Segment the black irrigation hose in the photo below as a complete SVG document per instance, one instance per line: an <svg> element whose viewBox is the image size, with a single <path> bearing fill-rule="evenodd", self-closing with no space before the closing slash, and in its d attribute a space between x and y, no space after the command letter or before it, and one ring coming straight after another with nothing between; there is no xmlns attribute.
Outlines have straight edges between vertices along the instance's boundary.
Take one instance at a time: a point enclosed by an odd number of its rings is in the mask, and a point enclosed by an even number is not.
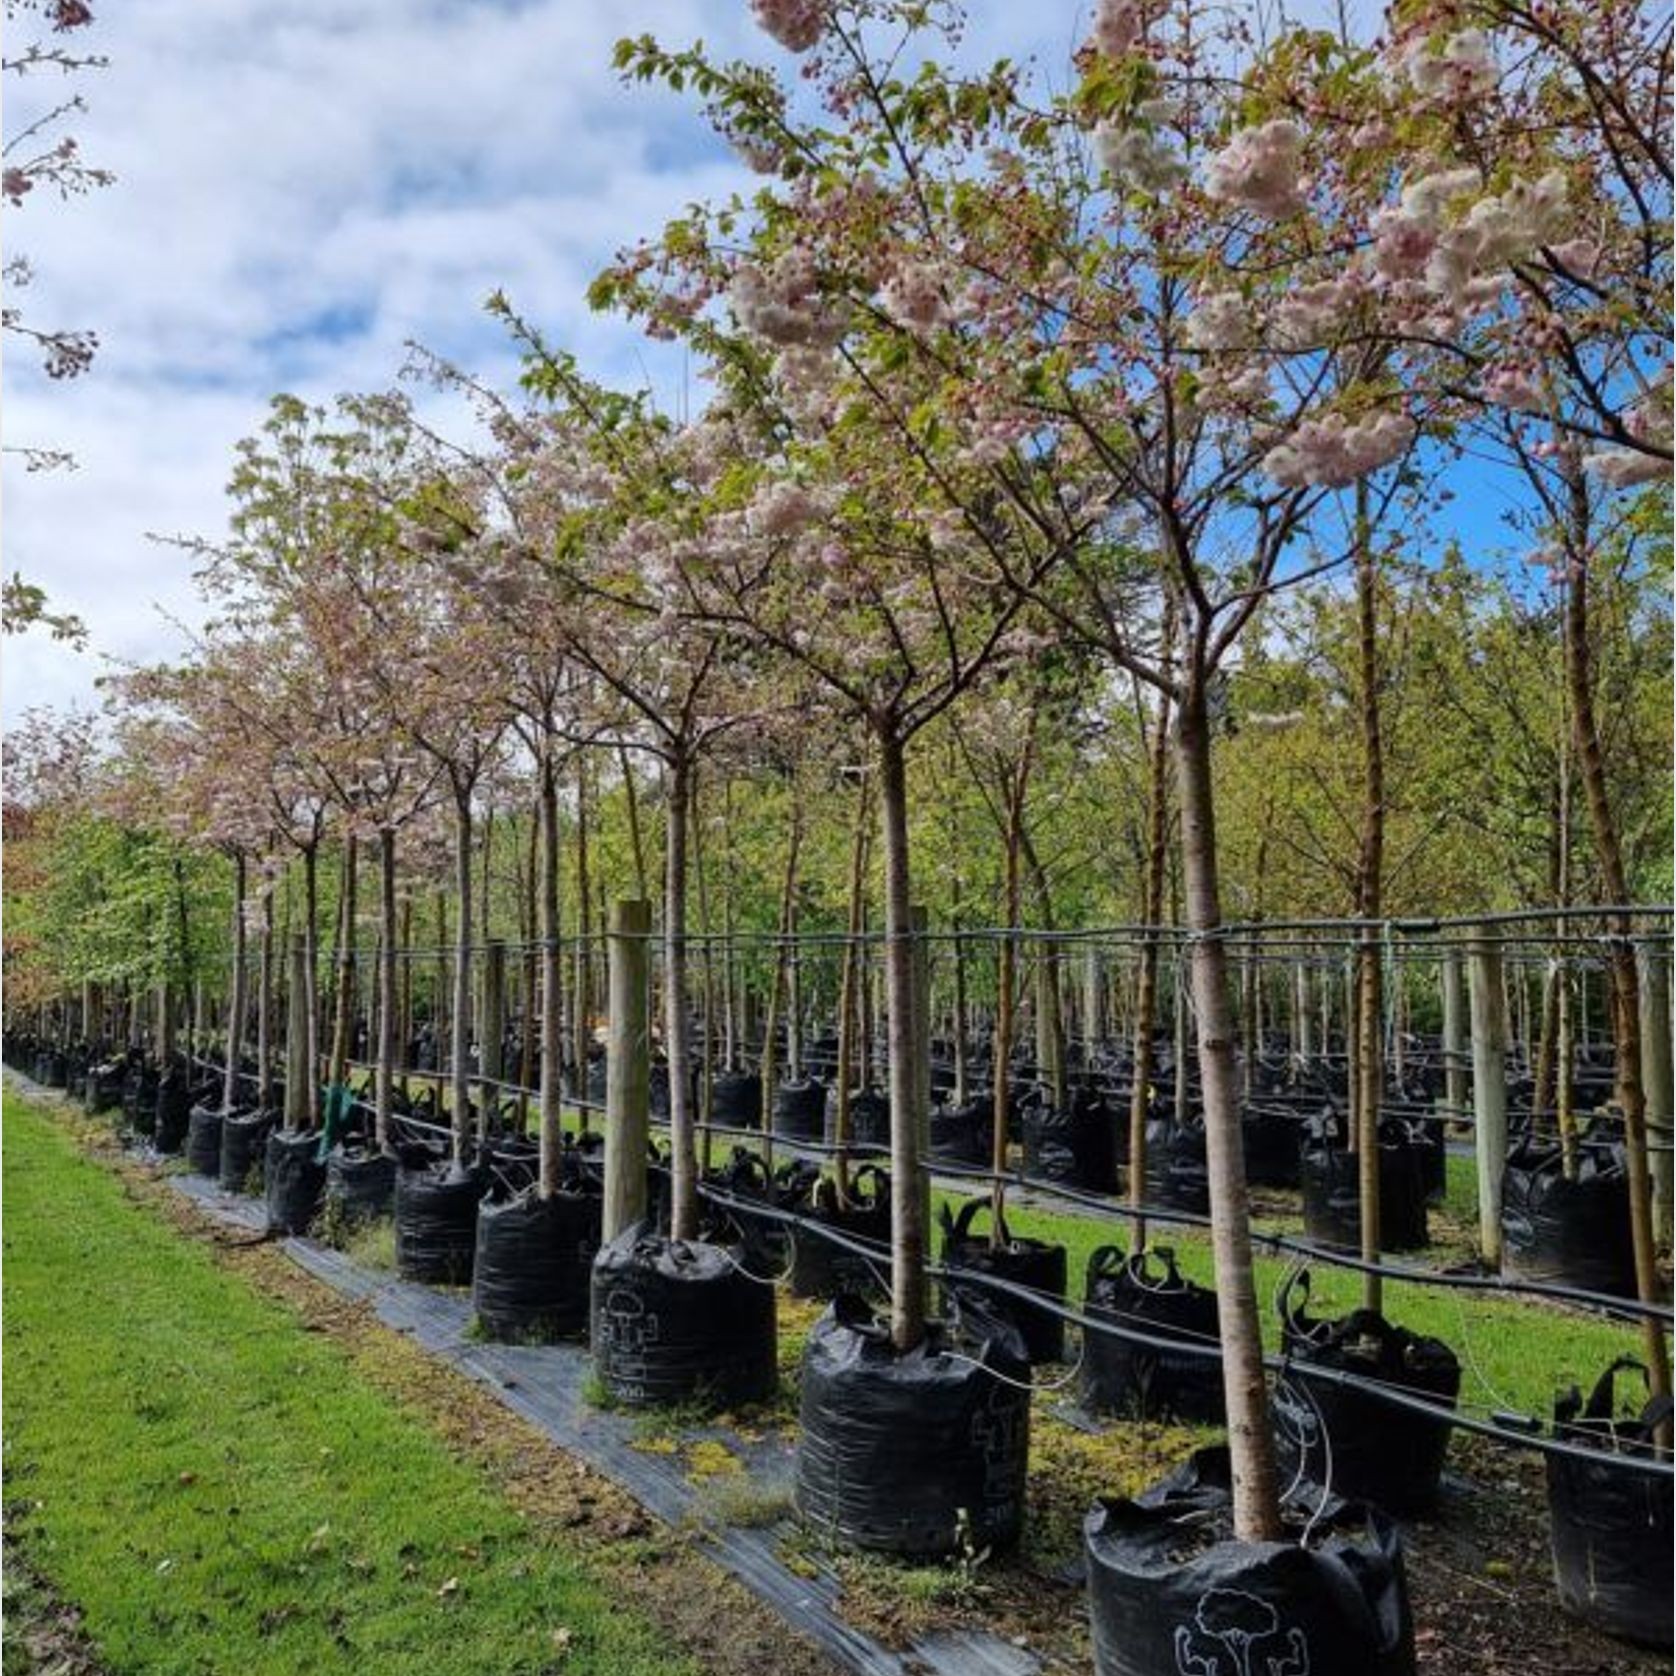
<svg viewBox="0 0 1676 1676"><path fill-rule="evenodd" d="M1524 1429L1535 1417L1508 1415L1505 1424L1475 1419L1457 1409L1443 1407L1407 1394L1403 1388L1370 1380L1346 1370L1310 1363L1309 1378L1354 1390L1437 1421L1513 1446L1596 1463L1602 1462L1604 1452L1541 1436ZM1184 1337L1166 1337L1121 1325L1110 1318L1095 1318L1053 1296L997 1276L945 1263L929 1262L926 1271L935 1278L980 1281L991 1291L1007 1294L1083 1328L1158 1350L1221 1361L1221 1345ZM869 1261L889 1261L889 1248L760 1201L740 1198L706 1183L698 1190L713 1203L804 1229ZM1660 1477L1676 1477L1676 1463L1645 1456L1612 1453L1615 1463ZM1293 1357L1268 1353L1264 1364L1283 1377L1291 1370Z"/></svg>

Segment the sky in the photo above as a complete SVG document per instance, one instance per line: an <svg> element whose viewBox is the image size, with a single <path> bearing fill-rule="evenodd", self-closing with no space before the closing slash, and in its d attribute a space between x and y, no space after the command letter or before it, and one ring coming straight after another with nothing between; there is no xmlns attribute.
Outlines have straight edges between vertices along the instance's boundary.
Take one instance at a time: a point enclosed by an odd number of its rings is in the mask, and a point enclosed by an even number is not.
<svg viewBox="0 0 1676 1676"><path fill-rule="evenodd" d="M41 323L95 329L101 344L93 369L76 381L49 381L26 353L9 351L3 371L6 442L70 450L76 471L28 475L8 456L4 470L4 567L48 588L53 606L84 619L92 645L79 653L37 632L4 641L0 699L8 723L35 704L97 703L96 680L114 658L141 662L177 653L203 612L187 555L152 536L219 536L235 443L259 428L270 396L282 390L323 403L339 392L389 387L413 338L505 388L516 368L504 334L480 306L495 287L596 376L681 400L681 352L649 343L632 325L588 312L583 291L614 253L695 199L722 195L752 179L687 100L656 87L623 88L609 65L615 39L643 32L769 60L778 50L753 24L742 0L371 0L150 0L94 6L98 22L74 41L110 61L81 80L89 108L72 126L86 161L115 171L114 186L65 203L37 193L6 217L7 252L27 254L38 278L17 300ZM967 50L1037 57L1059 82L1087 15L1075 0L977 0ZM30 77L9 88L8 134L57 88Z"/></svg>

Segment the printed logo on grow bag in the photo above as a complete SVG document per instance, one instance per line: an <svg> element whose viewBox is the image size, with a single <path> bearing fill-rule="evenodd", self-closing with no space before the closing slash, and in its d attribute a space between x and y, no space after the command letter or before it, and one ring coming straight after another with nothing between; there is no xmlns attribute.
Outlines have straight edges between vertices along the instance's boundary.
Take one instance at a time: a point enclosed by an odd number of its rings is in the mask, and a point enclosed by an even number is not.
<svg viewBox="0 0 1676 1676"><path fill-rule="evenodd" d="M599 1350L608 1356L612 1382L643 1382L646 1372L645 1353L648 1346L660 1342L661 1332L658 1316L646 1311L644 1300L629 1288L616 1288L607 1298L598 1326Z"/></svg>
<svg viewBox="0 0 1676 1676"><path fill-rule="evenodd" d="M1281 1631L1277 1610L1270 1602L1240 1590L1213 1587L1198 1599L1192 1625L1175 1628L1176 1665L1179 1676L1311 1676L1308 1642L1302 1630L1294 1626Z"/></svg>
<svg viewBox="0 0 1676 1676"><path fill-rule="evenodd" d="M1019 1455L1018 1435L1023 1413L1008 1391L995 1382L972 1417L970 1434L973 1443L982 1450L984 1462L984 1501L993 1508L1009 1509L1016 1495L1015 1470Z"/></svg>

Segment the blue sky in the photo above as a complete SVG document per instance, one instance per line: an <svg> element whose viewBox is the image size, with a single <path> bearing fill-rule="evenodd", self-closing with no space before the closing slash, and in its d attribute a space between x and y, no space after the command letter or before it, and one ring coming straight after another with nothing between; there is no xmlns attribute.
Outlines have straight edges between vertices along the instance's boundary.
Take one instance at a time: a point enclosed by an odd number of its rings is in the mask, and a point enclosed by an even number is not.
<svg viewBox="0 0 1676 1676"><path fill-rule="evenodd" d="M389 384L412 337L502 382L515 370L502 333L480 310L497 286L598 376L679 395L680 355L586 309L584 287L614 251L689 202L750 181L689 103L655 88L622 89L609 66L614 40L640 31L768 58L778 50L752 25L745 0L361 0L152 0L103 6L85 44L111 63L85 80L90 110L74 128L87 160L117 172L115 186L68 204L32 199L8 218L9 247L29 255L39 278L23 300L42 321L95 328L102 343L93 371L72 383L50 383L21 352L6 358L6 440L72 449L81 463L76 473L28 476L6 463L4 558L89 623L93 650L79 655L36 634L7 640L2 691L8 720L33 703L90 701L105 653L128 659L168 655L200 612L185 556L147 540L148 532L217 535L225 520L224 486L236 441L259 426L269 395L284 389L314 399ZM981 0L973 6L968 51L1036 56L1060 83L1087 7ZM50 88L14 87L9 132Z"/></svg>

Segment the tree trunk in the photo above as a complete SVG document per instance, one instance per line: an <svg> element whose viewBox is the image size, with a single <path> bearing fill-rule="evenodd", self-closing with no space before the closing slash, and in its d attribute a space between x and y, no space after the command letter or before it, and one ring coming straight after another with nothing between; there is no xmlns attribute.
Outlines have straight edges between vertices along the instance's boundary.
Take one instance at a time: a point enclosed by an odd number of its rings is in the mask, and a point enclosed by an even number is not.
<svg viewBox="0 0 1676 1676"><path fill-rule="evenodd" d="M397 911L396 833L392 826L383 826L379 833L380 885L380 924L378 1033L376 1052L375 1110L375 1143L380 1152L389 1151L393 1107L398 998L398 945L400 934Z"/></svg>
<svg viewBox="0 0 1676 1676"><path fill-rule="evenodd" d="M591 903L589 861L590 820L586 752L577 756L577 807L575 831L577 896L577 938L572 987L572 1051L575 1094L583 1101L587 1100L592 989L590 966ZM588 1125L588 1106L581 1106L583 1129Z"/></svg>
<svg viewBox="0 0 1676 1676"><path fill-rule="evenodd" d="M328 1078L330 1085L345 1084L355 1006L356 982L355 930L357 902L358 843L352 833L344 839L337 965L338 973Z"/></svg>
<svg viewBox="0 0 1676 1676"><path fill-rule="evenodd" d="M235 871L233 917L233 960L226 1041L226 1062L223 1089L222 1109L224 1114L234 1111L238 1096L239 1069L245 1033L247 1002L247 940L245 926L245 909L247 889L247 859L240 853L234 857Z"/></svg>
<svg viewBox="0 0 1676 1676"><path fill-rule="evenodd" d="M1198 1029L1198 1060L1202 1085L1218 1311L1233 1487L1234 1532L1244 1541L1279 1540L1281 1529L1250 1236L1249 1208L1234 1058L1234 1037L1226 953L1218 932L1222 925L1211 769L1211 745L1202 670L1194 670L1181 696L1176 733L1182 832L1182 860L1188 925L1192 934L1192 985Z"/></svg>
<svg viewBox="0 0 1676 1676"><path fill-rule="evenodd" d="M802 811L794 799L777 921L777 935L774 946L769 998L763 1030L763 1045L759 1062L762 1108L761 1114L765 1162L772 1172L773 1148L773 1105L778 1072L777 1037L786 987L789 939L792 931L802 833Z"/></svg>
<svg viewBox="0 0 1676 1676"><path fill-rule="evenodd" d="M626 811L638 896L642 899L649 899L646 861L639 813L637 789L629 753L626 748L619 746L618 757L625 794Z"/></svg>
<svg viewBox="0 0 1676 1676"><path fill-rule="evenodd" d="M864 770L859 779L852 837L846 923L847 934L841 966L836 1070L835 1150L834 1165L840 1203L847 1203L849 1182L848 1145L851 1139L850 1100L858 1010L858 983L861 957L860 938L864 927L867 840L870 815L868 782Z"/></svg>
<svg viewBox="0 0 1676 1676"><path fill-rule="evenodd" d="M926 1314L926 1251L919 1149L921 1115L926 1093L926 1068L914 1060L919 1039L912 923L906 763L903 742L888 722L875 729L880 758L880 797L885 868L885 967L888 1017L892 1216L891 1335L897 1351L908 1352L923 1340Z"/></svg>
<svg viewBox="0 0 1676 1676"><path fill-rule="evenodd" d="M559 910L560 842L557 770L550 760L542 765L540 786L541 848L538 891L541 1001L539 1126L540 1140L539 1195L546 1200L558 1191L562 1142L563 1021L560 989L562 965Z"/></svg>
<svg viewBox="0 0 1676 1676"><path fill-rule="evenodd" d="M697 1159L691 1109L690 1045L688 1004L687 885L688 812L690 800L690 765L684 753L677 751L669 762L666 807L664 931L665 953L664 992L671 1154L671 1238L690 1241L697 1236ZM624 756L625 782L630 777Z"/></svg>
<svg viewBox="0 0 1676 1676"><path fill-rule="evenodd" d="M1005 785L1006 815L1003 836L1003 922L998 953L997 980L997 1005L992 1048L992 1131L991 1166L993 1172L991 1234L993 1244L1000 1245L1007 1158L1011 1052L1013 1039L1018 927L1021 907L1020 859L1025 775L1029 769L1022 767L1018 777Z"/></svg>
<svg viewBox="0 0 1676 1676"><path fill-rule="evenodd" d="M273 892L270 888L264 897L258 981L257 1028L257 1106L264 1111L271 1107L273 1090L272 1072L273 1062L272 1016L274 993L274 915Z"/></svg>
<svg viewBox="0 0 1676 1676"><path fill-rule="evenodd" d="M306 845L303 852L304 878L303 974L305 1014L303 1065L307 1118L304 1126L312 1127L317 1122L320 1108L319 1088L320 1066L319 1040L320 1022L320 1003L318 973L318 841Z"/></svg>
<svg viewBox="0 0 1676 1676"><path fill-rule="evenodd" d="M1612 810L1601 741L1595 714L1589 635L1589 564L1591 512L1587 485L1574 461L1570 474L1570 561L1565 619L1574 746L1593 831L1604 892L1610 905L1628 904L1629 890L1620 833ZM1642 1076L1639 977L1628 916L1612 916L1608 961L1617 1100L1623 1115L1631 1205L1631 1223L1638 1293L1641 1302L1658 1302L1659 1290ZM1642 1322L1644 1350L1654 1397L1668 1396L1671 1387L1662 1323L1648 1316ZM1668 1439L1668 1424L1660 1433Z"/></svg>
<svg viewBox="0 0 1676 1676"><path fill-rule="evenodd" d="M471 1032L470 965L473 907L471 852L473 826L470 789L456 780L455 888L456 898L455 955L453 978L450 1080L452 1155L456 1165L463 1165L470 1137L469 1054Z"/></svg>
<svg viewBox="0 0 1676 1676"><path fill-rule="evenodd" d="M1149 746L1147 794L1147 848L1142 904L1143 937L1139 957L1133 1032L1133 1073L1128 1136L1129 1200L1135 1211L1133 1240L1138 1251L1146 1245L1147 1227L1140 1208L1144 1205L1147 1155L1146 1129L1153 1064L1153 1040L1158 992L1159 928L1163 917L1167 852L1170 697L1166 694L1159 696L1155 728ZM1166 613L1164 632L1166 649L1173 646L1175 637L1175 611L1173 603Z"/></svg>

